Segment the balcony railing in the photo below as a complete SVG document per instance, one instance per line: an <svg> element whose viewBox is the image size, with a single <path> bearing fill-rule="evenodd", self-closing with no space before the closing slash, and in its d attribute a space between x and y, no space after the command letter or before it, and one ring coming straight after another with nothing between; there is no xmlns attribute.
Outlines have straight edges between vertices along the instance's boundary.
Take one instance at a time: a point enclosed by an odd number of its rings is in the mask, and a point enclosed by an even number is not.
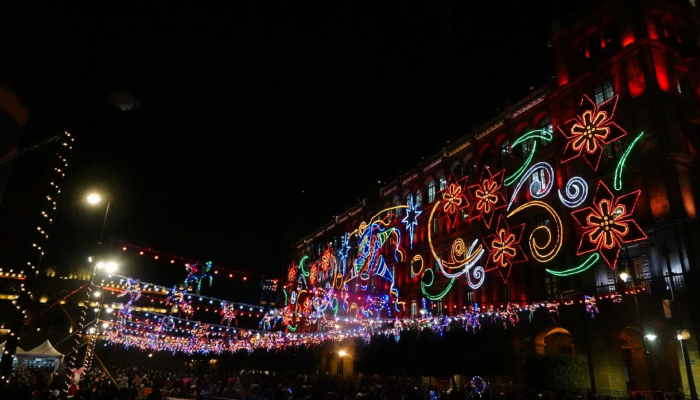
<svg viewBox="0 0 700 400"><path fill-rule="evenodd" d="M589 295L593 293L600 296L611 295L615 293L624 294L627 292L632 292L634 288L633 282L629 281L623 283L609 284L597 286L593 290L589 289L572 290L561 292L552 296L552 299L557 299L566 300L575 298L585 294ZM668 275L664 276L645 279L635 282L637 285L637 289L645 293L658 295L665 293L670 293L670 281ZM700 287L700 279L697 273L685 273L681 274L672 274L673 290L677 292L682 292L688 289L696 288Z"/></svg>

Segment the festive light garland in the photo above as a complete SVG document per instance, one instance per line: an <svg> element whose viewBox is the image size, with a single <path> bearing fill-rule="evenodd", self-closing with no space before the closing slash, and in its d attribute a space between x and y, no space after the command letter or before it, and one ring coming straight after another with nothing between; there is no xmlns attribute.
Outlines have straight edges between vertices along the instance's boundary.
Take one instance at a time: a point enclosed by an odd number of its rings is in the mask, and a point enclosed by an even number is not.
<svg viewBox="0 0 700 400"><path fill-rule="evenodd" d="M555 236L554 245L550 251L542 254L541 251L549 247L552 242L552 234L550 229L546 225L539 226L532 231L529 238L529 242L530 248L533 258L539 262L543 263L551 260L557 255L562 245L562 236L563 228L561 220L555 210L550 206L544 202L535 200L524 204L512 211L508 216L509 217L527 208L536 207L542 208L548 212L552 217L557 228L557 232ZM535 238L535 234L539 231L545 232L547 236L547 242L543 245L537 245Z"/></svg>
<svg viewBox="0 0 700 400"><path fill-rule="evenodd" d="M542 182L538 180L533 180L529 187L530 196L536 199L542 198L549 194L553 185L554 177L554 172L552 167L549 163L543 162L539 162L530 167L525 174L523 174L520 181L516 186L506 209L509 211L514 201L522 186L527 180L529 178L540 170L546 171L548 176L546 185L542 186Z"/></svg>

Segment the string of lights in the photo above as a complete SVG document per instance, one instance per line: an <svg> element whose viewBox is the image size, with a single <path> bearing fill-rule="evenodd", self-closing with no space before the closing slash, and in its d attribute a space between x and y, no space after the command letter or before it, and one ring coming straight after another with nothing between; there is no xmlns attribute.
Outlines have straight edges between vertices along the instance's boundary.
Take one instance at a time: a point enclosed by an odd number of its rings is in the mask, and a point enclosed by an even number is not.
<svg viewBox="0 0 700 400"><path fill-rule="evenodd" d="M57 209L57 203L61 190L60 185L65 177L68 166L68 159L71 155L75 138L65 130L60 138L61 143L53 158L53 167L48 178L49 182L49 187L42 202L39 220L35 231L37 236L32 242L30 255L26 265L30 268L27 275L23 269L18 274L10 270L11 278L22 280L19 297L11 302L20 313L13 320L8 339L0 363L0 379L4 379L12 369L12 361L15 355L20 333L25 324L28 317L28 310L31 303L30 297L45 254L46 245L48 241L50 229L54 221L54 215Z"/></svg>

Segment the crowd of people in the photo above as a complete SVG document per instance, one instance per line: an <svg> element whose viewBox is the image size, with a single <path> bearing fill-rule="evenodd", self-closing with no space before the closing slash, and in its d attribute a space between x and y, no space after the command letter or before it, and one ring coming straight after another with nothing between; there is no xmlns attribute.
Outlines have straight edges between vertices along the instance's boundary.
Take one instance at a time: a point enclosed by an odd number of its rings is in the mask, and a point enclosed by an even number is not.
<svg viewBox="0 0 700 400"><path fill-rule="evenodd" d="M513 390L505 393L495 388L487 388L482 392L475 392L466 385L452 386L443 392L436 387L421 385L417 382L404 379L374 379L362 382L338 380L331 376L313 376L293 374L274 374L249 370L228 373L214 372L203 374L134 368L113 370L111 375L95 367L91 372L76 378L75 374L69 374L48 369L26 369L16 371L4 387L0 389L0 400L61 400L65 399L84 400L150 400L183 399L209 400L222 399L251 400L449 400L466 399L477 400L614 400L605 396L599 397L592 393L576 396L567 395L562 392L556 395ZM66 390L76 382L74 390ZM645 400L639 396L629 400Z"/></svg>

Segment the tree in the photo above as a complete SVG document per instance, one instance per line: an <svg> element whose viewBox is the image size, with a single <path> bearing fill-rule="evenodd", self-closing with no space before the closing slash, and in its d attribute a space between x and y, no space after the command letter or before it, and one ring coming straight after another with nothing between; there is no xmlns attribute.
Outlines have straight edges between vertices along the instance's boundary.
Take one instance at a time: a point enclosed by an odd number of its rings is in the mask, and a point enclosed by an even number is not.
<svg viewBox="0 0 700 400"><path fill-rule="evenodd" d="M534 355L527 359L525 365L525 370L529 385L533 388L540 389L548 389L567 390L579 388L582 381L585 379L587 371L587 361L585 357L577 355Z"/></svg>

